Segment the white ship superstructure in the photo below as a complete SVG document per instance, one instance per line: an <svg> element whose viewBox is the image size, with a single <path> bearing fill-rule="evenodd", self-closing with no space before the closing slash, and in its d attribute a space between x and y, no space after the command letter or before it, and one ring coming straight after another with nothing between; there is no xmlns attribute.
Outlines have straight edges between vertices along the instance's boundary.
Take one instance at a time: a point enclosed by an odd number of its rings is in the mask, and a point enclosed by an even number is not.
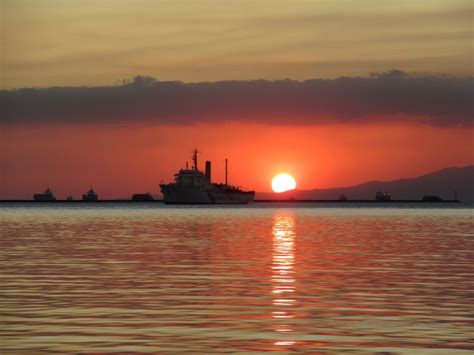
<svg viewBox="0 0 474 355"><path fill-rule="evenodd" d="M175 182L167 184L160 184L161 191L163 195L164 202L167 204L246 204L254 200L255 191L244 191L238 187L227 185L227 159L226 162L226 180L225 184L211 183L211 162L207 160L204 174L198 168L198 163L197 150L194 150L193 157L194 166L191 168L181 169L175 176Z"/></svg>

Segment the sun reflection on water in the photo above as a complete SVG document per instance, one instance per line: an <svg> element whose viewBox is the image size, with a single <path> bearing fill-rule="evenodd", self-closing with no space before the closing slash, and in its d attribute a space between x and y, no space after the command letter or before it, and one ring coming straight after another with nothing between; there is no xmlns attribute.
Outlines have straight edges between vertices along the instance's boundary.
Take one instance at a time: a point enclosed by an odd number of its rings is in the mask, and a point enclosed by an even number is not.
<svg viewBox="0 0 474 355"><path fill-rule="evenodd" d="M274 330L279 333L278 340L273 345L280 346L289 346L295 343L286 337L282 339L282 334L289 334L293 331L289 321L295 316L292 311L295 301L294 297L295 289L294 266L295 259L294 246L294 240L295 236L294 227L294 220L292 216L286 215L278 215L274 217L272 234L273 234L272 286L273 302L274 310L271 315L275 321L274 326Z"/></svg>

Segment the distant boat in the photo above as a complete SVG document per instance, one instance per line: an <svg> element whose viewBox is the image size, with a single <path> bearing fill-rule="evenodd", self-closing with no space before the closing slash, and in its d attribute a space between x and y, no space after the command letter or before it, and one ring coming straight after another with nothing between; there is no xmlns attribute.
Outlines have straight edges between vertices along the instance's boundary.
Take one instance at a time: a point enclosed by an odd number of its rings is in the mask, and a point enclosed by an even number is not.
<svg viewBox="0 0 474 355"><path fill-rule="evenodd" d="M132 197L132 201L141 202L154 201L154 200L153 196L149 193L144 193L146 194L134 194Z"/></svg>
<svg viewBox="0 0 474 355"><path fill-rule="evenodd" d="M55 201L56 199L54 196L53 192L48 186L47 189L41 194L35 194L33 195L33 199L36 201Z"/></svg>
<svg viewBox="0 0 474 355"><path fill-rule="evenodd" d="M198 168L198 153L195 148L192 158L195 165L190 169L188 168L179 170L175 175L175 182L167 184L162 183L160 186L165 204L246 204L254 200L255 195L255 191L244 191L238 187L227 185L227 158L226 161L226 179L225 184L211 183L211 162L206 160L205 172L201 172Z"/></svg>
<svg viewBox="0 0 474 355"><path fill-rule="evenodd" d="M73 201L73 196L70 194L68 195L66 200L69 201Z"/></svg>
<svg viewBox="0 0 474 355"><path fill-rule="evenodd" d="M422 198L423 203L424 202L442 202L443 200L440 196L432 195L427 195Z"/></svg>
<svg viewBox="0 0 474 355"><path fill-rule="evenodd" d="M91 187L89 191L86 193L82 195L82 200L85 201L96 201L98 200L98 196L96 192L94 191L92 187Z"/></svg>
<svg viewBox="0 0 474 355"><path fill-rule="evenodd" d="M384 193L379 190L378 190L376 194L375 199L376 201L387 202L391 201L391 194L387 192Z"/></svg>
<svg viewBox="0 0 474 355"><path fill-rule="evenodd" d="M348 201L348 199L346 195L344 194L340 194L339 197L339 201Z"/></svg>

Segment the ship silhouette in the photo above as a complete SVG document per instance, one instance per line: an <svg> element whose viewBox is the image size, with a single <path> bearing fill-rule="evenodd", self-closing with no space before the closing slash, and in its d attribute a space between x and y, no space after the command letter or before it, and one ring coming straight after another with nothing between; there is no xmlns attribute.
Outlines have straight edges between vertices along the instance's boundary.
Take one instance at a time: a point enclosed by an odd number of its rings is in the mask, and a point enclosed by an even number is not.
<svg viewBox="0 0 474 355"><path fill-rule="evenodd" d="M56 201L56 198L55 198L52 190L48 187L44 191L44 192L40 194L34 194L33 197L34 201Z"/></svg>
<svg viewBox="0 0 474 355"><path fill-rule="evenodd" d="M133 194L132 197L132 201L139 202L147 202L154 201L154 200L153 196L149 193L146 193L142 194Z"/></svg>
<svg viewBox="0 0 474 355"><path fill-rule="evenodd" d="M228 185L228 179L227 158L226 160L225 183L212 183L211 178L211 162L206 160L204 173L198 169L198 150L194 149L192 159L194 164L192 168L181 169L175 175L175 182L167 184L163 183L160 186L165 204L246 204L254 200L255 195L255 191L244 191L238 187Z"/></svg>
<svg viewBox="0 0 474 355"><path fill-rule="evenodd" d="M91 187L89 191L82 195L82 200L85 201L98 201L98 196L96 192L94 191L92 187Z"/></svg>

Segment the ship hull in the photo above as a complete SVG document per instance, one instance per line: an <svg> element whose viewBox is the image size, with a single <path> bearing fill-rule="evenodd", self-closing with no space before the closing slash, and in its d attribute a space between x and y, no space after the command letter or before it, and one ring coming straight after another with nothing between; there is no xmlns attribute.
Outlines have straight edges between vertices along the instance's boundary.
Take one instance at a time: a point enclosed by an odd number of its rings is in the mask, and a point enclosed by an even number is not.
<svg viewBox="0 0 474 355"><path fill-rule="evenodd" d="M167 187L162 187L163 199L165 204L212 204L213 202L208 193L199 189L190 188L182 187L178 189L176 188L165 186Z"/></svg>
<svg viewBox="0 0 474 355"><path fill-rule="evenodd" d="M93 197L83 196L82 199L84 201L90 202L97 201L98 201L98 197Z"/></svg>
<svg viewBox="0 0 474 355"><path fill-rule="evenodd" d="M244 193L222 194L213 194L214 203L217 204L247 204L253 201L254 199L255 194L252 192L242 192Z"/></svg>
<svg viewBox="0 0 474 355"><path fill-rule="evenodd" d="M33 198L35 202L36 201L42 202L55 201L56 199L56 198L52 196L43 194L34 194Z"/></svg>
<svg viewBox="0 0 474 355"><path fill-rule="evenodd" d="M225 193L225 192L203 190L198 188L188 187L183 187L175 188L171 186L164 185L160 187L163 194L163 199L165 204L247 204L254 200L254 192Z"/></svg>

